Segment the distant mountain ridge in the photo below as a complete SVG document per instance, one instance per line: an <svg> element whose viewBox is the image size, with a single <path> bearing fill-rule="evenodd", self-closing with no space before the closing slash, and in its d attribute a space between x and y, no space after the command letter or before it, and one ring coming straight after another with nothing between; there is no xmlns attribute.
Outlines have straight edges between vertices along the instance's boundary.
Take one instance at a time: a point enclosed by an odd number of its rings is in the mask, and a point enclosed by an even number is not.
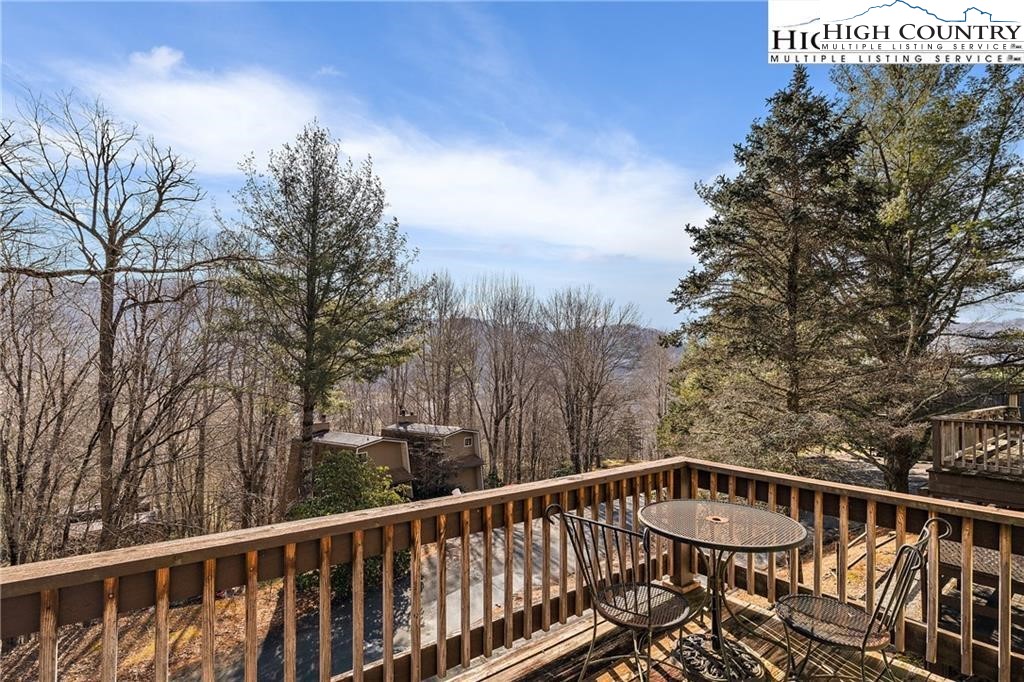
<svg viewBox="0 0 1024 682"><path fill-rule="evenodd" d="M890 9L900 7L921 12L936 20L946 23L968 23L968 16L972 11L987 17L989 23L1018 23L1014 20L1002 19L995 19L993 13L973 5L964 9L961 18L949 19L943 17L922 6L903 0L892 0L892 2L872 6L857 14L843 19L831 20L826 23L833 23L848 22L862 17L876 10ZM809 25L821 22L823 18L819 17L801 23L786 26L792 28Z"/></svg>
<svg viewBox="0 0 1024 682"><path fill-rule="evenodd" d="M1013 23L1012 21L995 19L992 13L974 6L967 7L962 13L962 18L956 19L946 19L923 7L913 4L904 0L895 0L885 4L871 6L859 14L838 21L850 21L864 16L876 10L894 8L892 7L901 6L922 12L933 18L946 23L967 23L969 12L974 11L983 16L987 16L990 23Z"/></svg>
<svg viewBox="0 0 1024 682"><path fill-rule="evenodd" d="M952 325L951 329L955 333L974 332L978 333L991 334L1006 331L1024 329L1024 318L1012 318L1003 320L985 320L966 322L958 322Z"/></svg>

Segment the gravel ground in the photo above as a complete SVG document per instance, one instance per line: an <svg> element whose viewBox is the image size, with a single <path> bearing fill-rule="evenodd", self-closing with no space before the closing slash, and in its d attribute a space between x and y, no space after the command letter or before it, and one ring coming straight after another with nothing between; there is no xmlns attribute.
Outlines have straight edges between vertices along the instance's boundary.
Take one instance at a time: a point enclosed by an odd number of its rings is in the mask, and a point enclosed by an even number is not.
<svg viewBox="0 0 1024 682"><path fill-rule="evenodd" d="M827 454L802 456L802 461L820 477L854 485L885 489L883 473L876 467L869 463L845 453L831 452ZM931 461L919 461L910 471L910 492L917 493L928 483L928 471L931 467Z"/></svg>

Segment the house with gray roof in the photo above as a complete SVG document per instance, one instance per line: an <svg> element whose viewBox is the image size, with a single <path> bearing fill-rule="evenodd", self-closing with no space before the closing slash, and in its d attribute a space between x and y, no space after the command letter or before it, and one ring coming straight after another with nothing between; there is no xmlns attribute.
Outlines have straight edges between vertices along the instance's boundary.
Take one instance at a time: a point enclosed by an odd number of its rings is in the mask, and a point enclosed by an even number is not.
<svg viewBox="0 0 1024 682"><path fill-rule="evenodd" d="M346 451L365 456L371 464L387 469L394 484L408 484L412 482L413 476L410 462L408 444L405 440L381 435L374 435L332 430L327 422L314 423L313 446L313 462L315 466L321 461L326 453L332 451ZM284 494L283 509L297 498L299 475L299 448L301 448L301 439L295 438L291 445L292 452L288 462L286 489Z"/></svg>
<svg viewBox="0 0 1024 682"><path fill-rule="evenodd" d="M395 422L381 429L382 437L404 440L411 447L421 448L428 447L439 451L456 463L456 472L451 484L463 492L468 492L483 489L483 469L484 461L480 455L480 439L478 430L458 426L430 424L416 421L415 416L402 410L399 414Z"/></svg>

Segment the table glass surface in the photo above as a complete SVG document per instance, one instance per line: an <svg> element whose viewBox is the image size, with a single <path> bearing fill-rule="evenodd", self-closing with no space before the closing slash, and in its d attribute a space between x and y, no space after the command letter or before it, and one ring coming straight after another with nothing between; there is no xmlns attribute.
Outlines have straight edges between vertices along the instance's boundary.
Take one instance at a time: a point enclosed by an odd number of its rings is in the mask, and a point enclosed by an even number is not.
<svg viewBox="0 0 1024 682"><path fill-rule="evenodd" d="M647 505L640 510L638 515L640 522L654 533L691 544L714 549L742 551L778 551L798 546L807 538L807 530L798 522L781 514L752 506L706 500L668 500Z"/></svg>

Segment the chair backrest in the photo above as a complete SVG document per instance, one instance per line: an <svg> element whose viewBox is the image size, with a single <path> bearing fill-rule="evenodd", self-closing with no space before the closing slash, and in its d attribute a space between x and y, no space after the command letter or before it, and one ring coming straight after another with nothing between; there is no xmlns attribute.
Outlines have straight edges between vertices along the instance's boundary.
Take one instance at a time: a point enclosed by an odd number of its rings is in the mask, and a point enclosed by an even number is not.
<svg viewBox="0 0 1024 682"><path fill-rule="evenodd" d="M552 504L545 511L546 520L553 523L558 519L565 527L577 560L577 570L581 571L593 601L602 604L601 592L616 584L649 582L651 578L651 560L649 531L638 532L566 512L557 504Z"/></svg>
<svg viewBox="0 0 1024 682"><path fill-rule="evenodd" d="M898 549L894 561L887 574L881 589L878 593L872 619L880 623L885 630L891 630L910 597L915 581L925 568L928 559L937 560L937 557L927 557L927 548L933 533L932 524L940 528L938 539L946 538L953 530L947 520L936 517L926 521L916 543L908 543Z"/></svg>

